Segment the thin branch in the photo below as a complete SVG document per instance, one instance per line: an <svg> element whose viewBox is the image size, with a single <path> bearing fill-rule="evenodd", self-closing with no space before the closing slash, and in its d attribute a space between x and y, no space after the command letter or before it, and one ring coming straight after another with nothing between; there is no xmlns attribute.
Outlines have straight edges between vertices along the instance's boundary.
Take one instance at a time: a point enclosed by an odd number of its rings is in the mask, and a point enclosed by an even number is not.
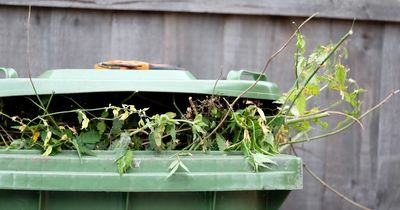
<svg viewBox="0 0 400 210"><path fill-rule="evenodd" d="M2 130L7 136L9 140L13 140L12 136L5 130L3 126L0 125L0 127Z"/></svg>
<svg viewBox="0 0 400 210"><path fill-rule="evenodd" d="M340 115L348 117L352 119L359 124L362 129L364 129L364 127L361 121L355 117L345 113L337 111L327 111L328 113Z"/></svg>
<svg viewBox="0 0 400 210"><path fill-rule="evenodd" d="M192 101L192 97L189 97L188 99L191 107L195 114L196 116L198 113L198 112L195 105L194 104L193 99Z"/></svg>
<svg viewBox="0 0 400 210"><path fill-rule="evenodd" d="M0 134L0 138L1 138L3 142L6 147L10 147L9 146L6 141L2 134Z"/></svg>
<svg viewBox="0 0 400 210"><path fill-rule="evenodd" d="M299 118L290 119L286 120L286 124L292 124L304 121L316 119L326 117L328 117L330 113L328 112L321 112L323 113L318 113L310 115L298 117Z"/></svg>
<svg viewBox="0 0 400 210"><path fill-rule="evenodd" d="M316 140L324 138L330 136L334 135L341 132L345 130L357 121L353 121L348 124L344 126L343 127L328 133L316 136L306 139L304 139L293 141L282 143L281 146L287 144L292 144L299 143ZM373 107L369 109L359 117L358 116L358 120L360 120L366 116L373 111L377 109L383 105L392 97L400 92L400 89L393 91L389 94L381 101Z"/></svg>
<svg viewBox="0 0 400 210"><path fill-rule="evenodd" d="M221 67L219 75L216 81L215 81L213 89L211 98L213 98L215 93L216 87L219 81L222 77L223 72L223 68Z"/></svg>
<svg viewBox="0 0 400 210"><path fill-rule="evenodd" d="M278 55L287 47L290 42L296 35L299 29L317 15L319 13L315 13L312 15L300 24L298 28L289 38L282 46L279 50L274 53L267 61L263 69L260 73L260 75L251 86L250 86L235 98L235 100L229 105L232 107L237 103L239 99L243 97L247 92L254 88L261 79L262 77L266 72L270 64L274 58ZM224 116L219 123L206 137L206 139L210 137L220 128L227 118L229 114L229 110Z"/></svg>
<svg viewBox="0 0 400 210"><path fill-rule="evenodd" d="M363 210L371 210L371 209L366 207L361 204L360 204L355 201L354 201L338 191L324 181L317 175L304 163L303 164L303 168L315 179L324 187L325 187L334 193L338 196L351 204L356 207ZM292 144L291 147L291 148L296 157L298 154Z"/></svg>
<svg viewBox="0 0 400 210"><path fill-rule="evenodd" d="M38 94L37 90L34 84L32 79L31 66L31 61L30 42L30 21L31 17L32 7L30 4L28 7L28 13L26 29L27 36L26 51L27 56L28 72L29 80L36 97L37 97L38 100L42 109L43 109L45 114L48 114L48 110L45 107L43 102L40 98ZM58 128L57 124L54 119L50 117L50 121L54 124L56 128Z"/></svg>

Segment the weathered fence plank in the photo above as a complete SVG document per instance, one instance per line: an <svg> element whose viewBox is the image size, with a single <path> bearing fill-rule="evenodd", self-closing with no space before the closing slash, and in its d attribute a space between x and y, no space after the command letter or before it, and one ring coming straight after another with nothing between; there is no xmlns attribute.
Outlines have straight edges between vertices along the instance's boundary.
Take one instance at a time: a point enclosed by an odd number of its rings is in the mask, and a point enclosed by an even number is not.
<svg viewBox="0 0 400 210"><path fill-rule="evenodd" d="M170 62L187 69L192 69L194 74L200 78L217 78L222 68L223 36L223 32L224 17L215 15L204 15L172 14L167 14L166 19L167 27L166 32L168 39L168 43L167 45L171 51L166 52L170 58L169 62Z"/></svg>
<svg viewBox="0 0 400 210"><path fill-rule="evenodd" d="M210 0L206 1L202 0L188 0L184 1L166 0L134 0L130 1L122 0L109 0L105 1L91 0L80 1L74 0L57 0L53 1L43 0L1 0L0 4L25 6L30 5L48 7L77 8L93 9L116 10L153 11L184 12L209 13L232 14L270 15L289 16L295 16L299 17L309 16L316 12L320 12L320 16L330 18L370 20L393 21L400 21L400 2L396 0L375 1L373 0L341 0L337 1L323 0L318 1L312 0L299 1L293 0L286 1L272 0Z"/></svg>
<svg viewBox="0 0 400 210"><path fill-rule="evenodd" d="M400 119L398 114L400 111L400 97L398 96L386 103L379 113L379 132L377 174L377 209L388 210L392 210L399 209L400 203L400 183L399 179L400 169L400 157L399 153L400 145L400 131L399 127L400 123ZM387 23L384 30L384 41L383 46L381 76L381 89L380 93L382 98L392 91L400 88L400 69L398 64L400 56L400 25Z"/></svg>

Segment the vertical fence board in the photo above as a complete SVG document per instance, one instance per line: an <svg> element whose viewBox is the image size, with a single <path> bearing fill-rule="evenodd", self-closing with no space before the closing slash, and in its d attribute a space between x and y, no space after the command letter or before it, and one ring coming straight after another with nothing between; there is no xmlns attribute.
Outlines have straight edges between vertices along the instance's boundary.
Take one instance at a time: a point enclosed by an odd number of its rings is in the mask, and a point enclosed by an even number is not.
<svg viewBox="0 0 400 210"><path fill-rule="evenodd" d="M19 70L20 75L28 75L21 71L27 69L26 36L26 22L28 14L27 8L20 8L4 7L0 7L0 37L2 37L0 40L0 58L1 66L12 67Z"/></svg>
<svg viewBox="0 0 400 210"><path fill-rule="evenodd" d="M262 17L246 16L242 17L238 16L228 16L224 25L223 60L224 75L226 75L227 71L232 70L245 69L255 71L262 71L265 65L267 58L271 55L273 44L272 39L274 31L274 18Z"/></svg>
<svg viewBox="0 0 400 210"><path fill-rule="evenodd" d="M57 11L54 8L51 19L51 32L42 37L44 39L49 39L51 48L50 63L50 68L92 68L92 66L110 53L111 30L110 29L112 17L111 12L101 12L81 10L65 10Z"/></svg>
<svg viewBox="0 0 400 210"><path fill-rule="evenodd" d="M399 153L400 145L400 131L399 127L400 123L400 119L398 114L400 111L400 97L397 95L380 109L379 126L378 164L377 171L377 209L382 210L394 210L399 208L400 204L400 183L399 179L400 169L400 157ZM400 25L395 23L391 24L386 22L384 32L384 39L382 56L381 81L381 96L383 97L395 89L400 89L400 69L398 63L400 55Z"/></svg>
<svg viewBox="0 0 400 210"><path fill-rule="evenodd" d="M225 16L211 15L200 15L178 14L168 14L166 17L166 36L168 38L165 49L169 50L165 52L167 58L166 61L177 65L192 71L197 77L202 78L214 79L218 78L219 73L222 69L223 35L224 31L223 25L225 20Z"/></svg>
<svg viewBox="0 0 400 210"><path fill-rule="evenodd" d="M164 58L164 13L153 13L135 12L133 15L132 12L114 12L113 14L111 32L111 40L105 43L111 51L111 56L106 60L113 59L132 60L134 59L157 63L163 62Z"/></svg>

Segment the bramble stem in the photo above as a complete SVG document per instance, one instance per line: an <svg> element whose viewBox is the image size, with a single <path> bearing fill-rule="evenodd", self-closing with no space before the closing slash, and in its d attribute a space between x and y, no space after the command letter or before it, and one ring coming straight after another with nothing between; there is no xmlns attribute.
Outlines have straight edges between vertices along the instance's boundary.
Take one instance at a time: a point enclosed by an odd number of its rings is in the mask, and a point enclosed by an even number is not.
<svg viewBox="0 0 400 210"><path fill-rule="evenodd" d="M294 144L299 143L316 140L330 136L337 134L345 130L357 121L355 120L354 120L349 123L341 128L338 129L328 133L316 136L310 138L287 142L281 144L280 146L282 146L288 144ZM359 117L358 116L358 120L360 120L366 116L373 111L377 109L383 105L392 97L400 92L400 89L393 91L380 102L373 107L369 109Z"/></svg>
<svg viewBox="0 0 400 210"><path fill-rule="evenodd" d="M321 112L323 113L312 114L314 115L309 115L302 117L304 116L298 117L300 118L290 119L286 120L286 124L292 124L297 123L302 121L313 120L311 119L316 119L324 117L327 117L331 114L328 112Z"/></svg>

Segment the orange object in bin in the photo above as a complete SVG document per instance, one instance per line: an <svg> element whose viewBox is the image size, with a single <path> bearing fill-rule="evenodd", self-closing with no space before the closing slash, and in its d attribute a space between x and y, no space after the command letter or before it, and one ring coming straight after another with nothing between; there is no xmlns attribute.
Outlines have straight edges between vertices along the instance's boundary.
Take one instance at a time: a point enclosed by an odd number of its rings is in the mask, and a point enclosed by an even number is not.
<svg viewBox="0 0 400 210"><path fill-rule="evenodd" d="M151 64L143 61L131 60L126 61L122 60L109 60L111 61L107 61L99 63L94 65L94 69L99 70L110 70L114 69L125 70L181 70L182 68L165 64Z"/></svg>

